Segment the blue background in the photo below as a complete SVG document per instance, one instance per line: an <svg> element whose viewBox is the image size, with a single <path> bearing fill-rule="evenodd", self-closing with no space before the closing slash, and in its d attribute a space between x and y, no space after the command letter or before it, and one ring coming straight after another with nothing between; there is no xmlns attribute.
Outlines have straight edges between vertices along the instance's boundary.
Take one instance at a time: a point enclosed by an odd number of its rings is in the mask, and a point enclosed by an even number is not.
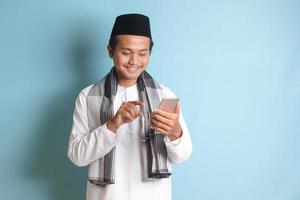
<svg viewBox="0 0 300 200"><path fill-rule="evenodd" d="M124 1L118 0L96 1L92 0L84 1L56 0L50 1L28 0L0 0L0 89L1 93L0 106L1 113L0 156L0 199L57 200L73 199L77 200L85 198L86 168L78 168L68 160L66 153L75 99L80 90L98 80L107 73L112 65L106 51L106 46L115 17L120 14L135 12L143 13L150 16L152 25L152 32L155 44L148 70L158 81L174 90L181 99L183 112L192 136L194 149L191 159L184 164L176 166L173 178L173 195L175 200L190 199L219 200L300 200L300 41L300 0L265 0L223 1L219 0L179 1Z"/></svg>

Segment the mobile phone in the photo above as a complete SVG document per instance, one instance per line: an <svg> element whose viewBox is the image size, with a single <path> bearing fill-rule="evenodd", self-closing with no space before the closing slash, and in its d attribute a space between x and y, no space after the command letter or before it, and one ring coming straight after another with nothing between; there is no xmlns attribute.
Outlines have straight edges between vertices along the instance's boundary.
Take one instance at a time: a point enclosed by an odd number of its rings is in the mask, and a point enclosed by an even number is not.
<svg viewBox="0 0 300 200"><path fill-rule="evenodd" d="M170 113L175 113L176 111L176 107L179 101L179 98L163 98L160 103L159 108L160 109L164 110L165 111L172 112Z"/></svg>

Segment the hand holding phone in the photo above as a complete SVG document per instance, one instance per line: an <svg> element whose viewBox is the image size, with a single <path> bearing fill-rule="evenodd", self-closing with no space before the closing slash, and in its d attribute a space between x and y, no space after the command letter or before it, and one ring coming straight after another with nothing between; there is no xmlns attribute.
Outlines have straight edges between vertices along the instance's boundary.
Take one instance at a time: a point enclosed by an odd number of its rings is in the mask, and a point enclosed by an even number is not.
<svg viewBox="0 0 300 200"><path fill-rule="evenodd" d="M179 110L180 108L178 104L179 104L179 100L178 98L174 98L172 99L162 99L162 100L157 110L154 110L151 115L151 127L155 129L158 132L164 135L168 136L168 138L172 141L182 136L182 131L181 126L179 122Z"/></svg>
<svg viewBox="0 0 300 200"><path fill-rule="evenodd" d="M177 112L176 111L176 108L179 101L179 98L163 98L161 102L160 101L159 109L173 113Z"/></svg>

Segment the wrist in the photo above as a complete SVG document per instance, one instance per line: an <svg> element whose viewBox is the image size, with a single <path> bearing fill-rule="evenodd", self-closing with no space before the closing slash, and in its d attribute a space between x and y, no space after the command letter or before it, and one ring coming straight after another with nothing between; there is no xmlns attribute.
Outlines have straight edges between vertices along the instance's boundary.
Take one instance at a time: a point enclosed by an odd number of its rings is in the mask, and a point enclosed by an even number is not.
<svg viewBox="0 0 300 200"><path fill-rule="evenodd" d="M170 135L168 135L169 140L172 141L173 141L181 137L182 135L182 130L181 128L178 132L174 132L174 134Z"/></svg>
<svg viewBox="0 0 300 200"><path fill-rule="evenodd" d="M112 119L108 121L106 125L109 130L115 133L116 133L116 132L120 125L116 122L115 118L112 118Z"/></svg>

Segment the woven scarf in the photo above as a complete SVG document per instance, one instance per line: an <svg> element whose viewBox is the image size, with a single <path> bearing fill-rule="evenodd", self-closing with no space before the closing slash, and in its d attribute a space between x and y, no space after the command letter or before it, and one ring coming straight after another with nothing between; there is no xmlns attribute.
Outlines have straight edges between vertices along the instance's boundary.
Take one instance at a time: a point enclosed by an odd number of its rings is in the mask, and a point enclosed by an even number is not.
<svg viewBox="0 0 300 200"><path fill-rule="evenodd" d="M164 136L150 127L150 115L154 108L158 108L161 99L162 89L156 81L145 71L138 77L137 84L140 101L144 102L144 106L141 107L141 111L144 117L140 117L142 128L140 131L142 150L142 162L144 162L144 170L143 168L144 178L151 180L155 179L166 178L171 175L167 161L167 152L164 140ZM109 73L104 78L104 79L92 86L87 97L87 101L88 119L90 131L104 124L114 117L114 101L117 91L118 85L114 66ZM93 170L89 168L89 174L88 178L91 183L102 186L115 183L115 174L114 172L116 151L117 145L109 151L110 152L93 163Z"/></svg>

